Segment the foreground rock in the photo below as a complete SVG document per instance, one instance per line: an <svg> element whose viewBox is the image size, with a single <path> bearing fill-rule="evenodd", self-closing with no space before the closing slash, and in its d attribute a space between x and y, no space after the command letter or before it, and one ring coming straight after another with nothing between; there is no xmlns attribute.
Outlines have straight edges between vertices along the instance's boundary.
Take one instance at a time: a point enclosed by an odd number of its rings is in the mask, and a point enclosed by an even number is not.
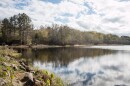
<svg viewBox="0 0 130 86"><path fill-rule="evenodd" d="M6 85L6 81L2 78L0 78L0 86L2 86Z"/></svg>
<svg viewBox="0 0 130 86"><path fill-rule="evenodd" d="M25 73L25 74L22 80L20 81L24 83L22 84L25 86L33 86L34 85L33 74L31 73Z"/></svg>

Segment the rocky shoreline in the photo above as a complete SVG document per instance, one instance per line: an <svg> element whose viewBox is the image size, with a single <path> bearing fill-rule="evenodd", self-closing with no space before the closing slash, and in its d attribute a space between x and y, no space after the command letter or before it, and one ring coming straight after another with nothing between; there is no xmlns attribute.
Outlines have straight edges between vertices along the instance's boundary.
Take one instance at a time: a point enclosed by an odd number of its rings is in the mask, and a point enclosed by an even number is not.
<svg viewBox="0 0 130 86"><path fill-rule="evenodd" d="M0 86L64 86L62 80L58 77L53 74L54 73L49 73L48 71L44 70L40 70L37 68L33 68L25 59L19 58L20 56L20 54L15 51L11 49L3 48L0 47Z"/></svg>

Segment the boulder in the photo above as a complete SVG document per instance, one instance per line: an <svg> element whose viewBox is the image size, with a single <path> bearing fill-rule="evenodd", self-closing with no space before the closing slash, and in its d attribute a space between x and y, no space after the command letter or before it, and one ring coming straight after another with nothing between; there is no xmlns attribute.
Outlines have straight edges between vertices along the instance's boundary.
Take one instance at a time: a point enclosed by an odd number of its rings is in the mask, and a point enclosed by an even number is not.
<svg viewBox="0 0 130 86"><path fill-rule="evenodd" d="M25 74L22 80L20 81L24 83L24 86L34 86L33 74L28 72L26 73Z"/></svg>

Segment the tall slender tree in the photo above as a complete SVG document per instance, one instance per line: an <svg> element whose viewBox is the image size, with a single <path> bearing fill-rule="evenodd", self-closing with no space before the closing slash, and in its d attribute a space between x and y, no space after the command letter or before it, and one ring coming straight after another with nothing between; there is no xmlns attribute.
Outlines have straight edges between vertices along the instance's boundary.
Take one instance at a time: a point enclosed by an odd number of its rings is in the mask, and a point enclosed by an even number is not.
<svg viewBox="0 0 130 86"><path fill-rule="evenodd" d="M24 13L20 14L18 14L18 24L19 34L21 42L21 44L27 44L28 42L28 38L30 34L32 29L33 29L32 26L30 17Z"/></svg>

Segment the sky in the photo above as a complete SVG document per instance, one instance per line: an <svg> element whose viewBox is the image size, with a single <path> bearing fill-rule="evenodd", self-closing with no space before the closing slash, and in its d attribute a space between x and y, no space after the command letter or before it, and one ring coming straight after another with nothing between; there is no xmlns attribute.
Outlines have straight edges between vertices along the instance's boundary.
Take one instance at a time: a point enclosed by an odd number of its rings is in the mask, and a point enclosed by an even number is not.
<svg viewBox="0 0 130 86"><path fill-rule="evenodd" d="M29 18L31 18L35 28L39 28L41 25L46 26L54 24L67 25L76 29L83 31L97 31L103 33L109 33L119 35L126 35L130 36L130 0L0 0L0 20L4 19L2 18L7 18L14 15L15 14L21 13L25 13L31 17Z"/></svg>

